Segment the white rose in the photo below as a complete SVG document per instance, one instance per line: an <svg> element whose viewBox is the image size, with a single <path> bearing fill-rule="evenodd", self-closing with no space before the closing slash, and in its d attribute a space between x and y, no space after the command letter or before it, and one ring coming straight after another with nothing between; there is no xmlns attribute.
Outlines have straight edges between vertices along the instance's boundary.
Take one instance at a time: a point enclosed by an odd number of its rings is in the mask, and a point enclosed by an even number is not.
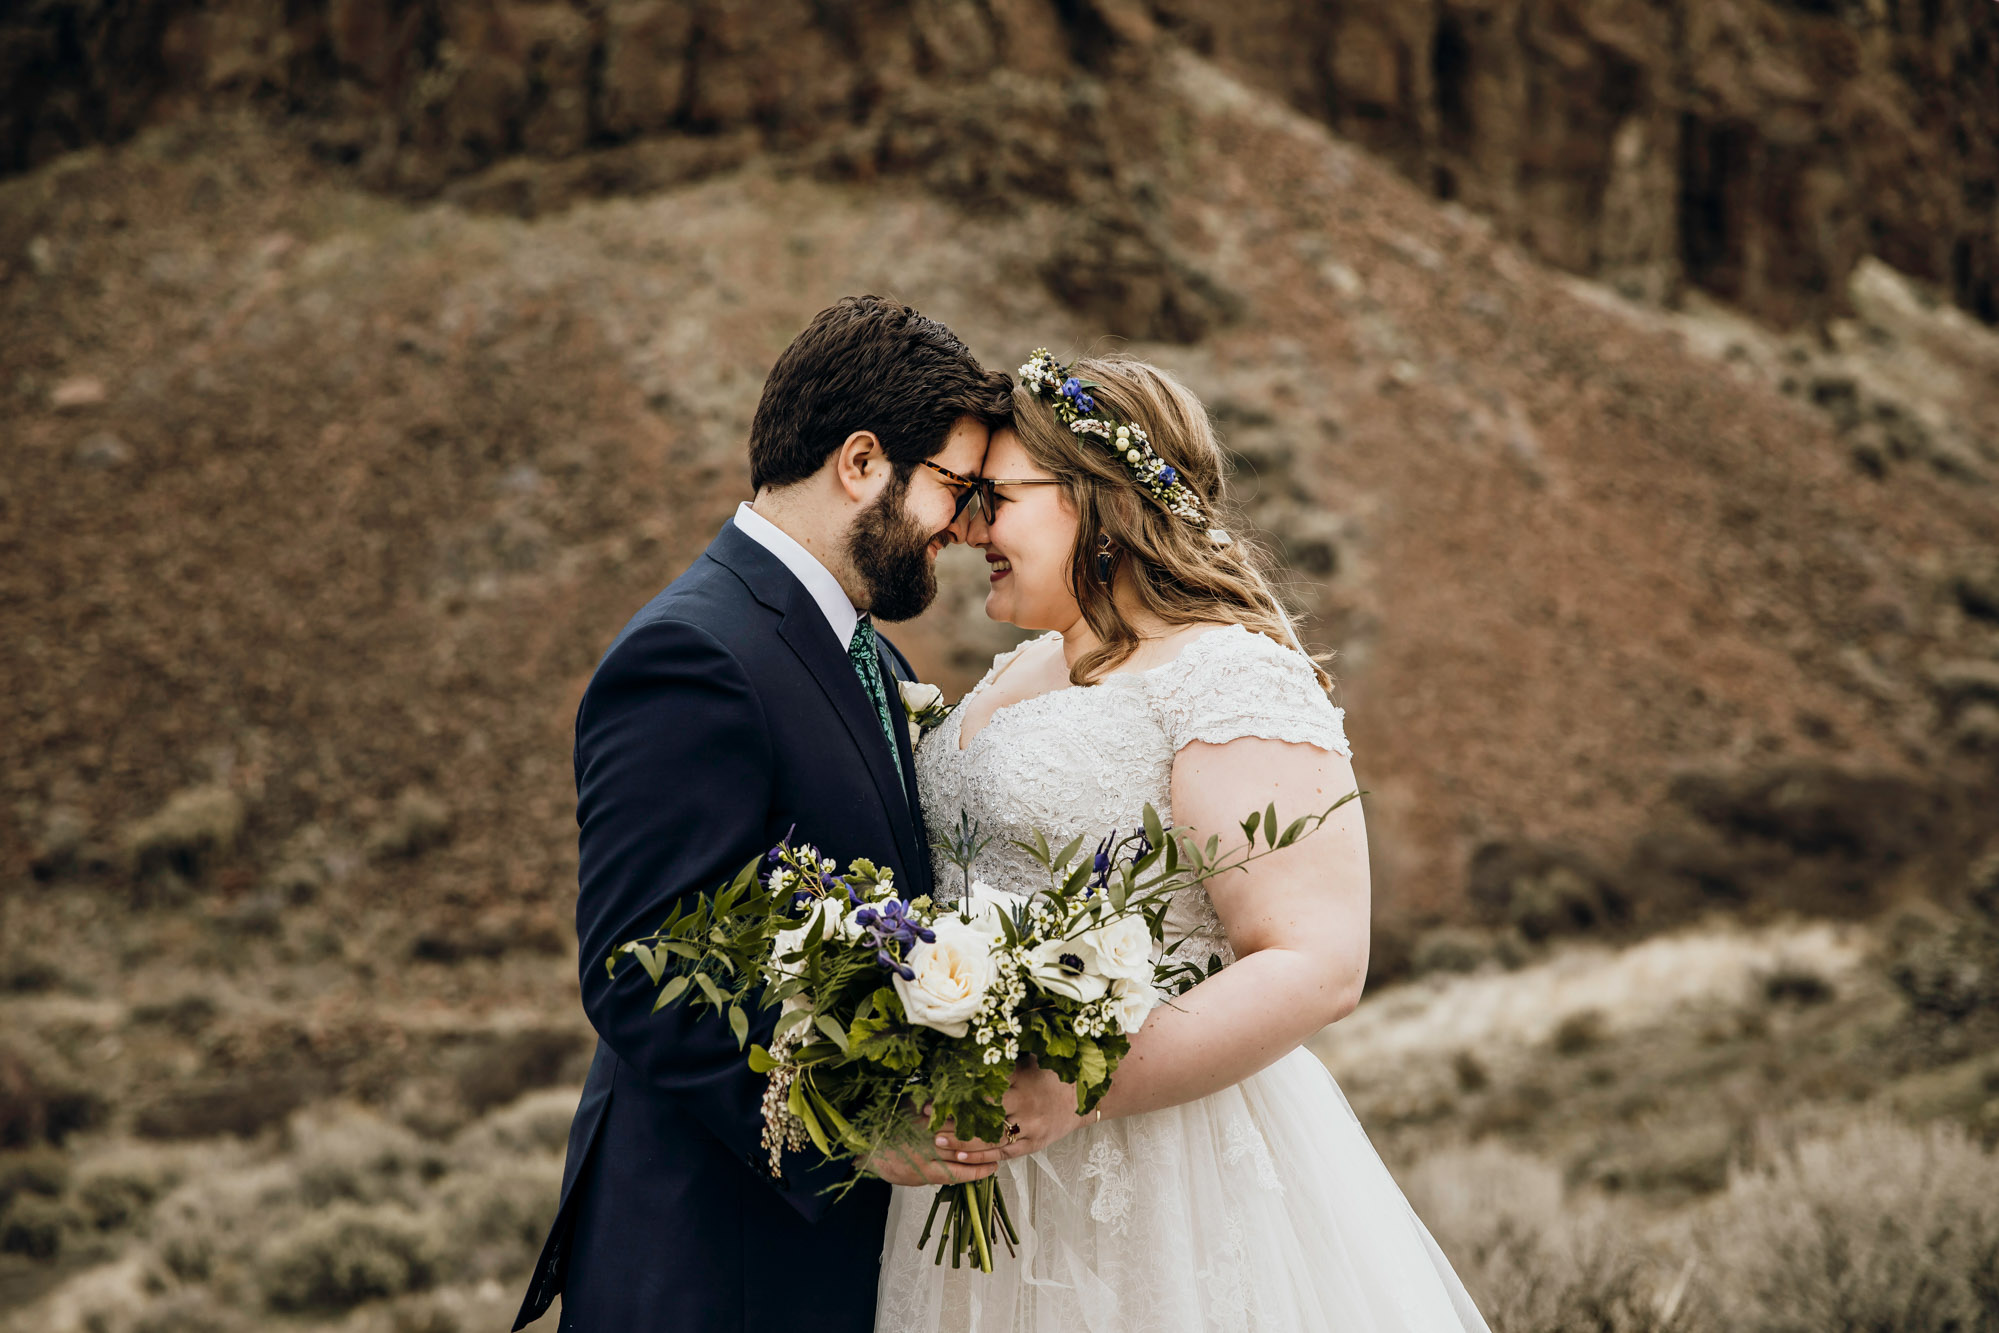
<svg viewBox="0 0 1999 1333"><path fill-rule="evenodd" d="M991 941L984 931L947 916L933 924L934 942L914 945L904 961L914 975L906 981L898 972L892 983L911 1022L932 1028L956 1039L966 1036L969 1019L979 1010L997 975Z"/></svg>
<svg viewBox="0 0 1999 1333"><path fill-rule="evenodd" d="M1102 972L1111 979L1150 983L1154 977L1153 941L1149 925L1143 915L1134 913L1117 917L1085 934L1083 938L1095 948Z"/></svg>
<svg viewBox="0 0 1999 1333"><path fill-rule="evenodd" d="M913 752L924 734L918 718L921 713L942 703L943 696L940 688L933 684L898 680L897 683L904 712L904 720L909 744Z"/></svg>
<svg viewBox="0 0 1999 1333"><path fill-rule="evenodd" d="M935 684L898 680L898 686L904 708L908 713L920 713L941 703L943 698L942 690Z"/></svg>
<svg viewBox="0 0 1999 1333"><path fill-rule="evenodd" d="M1012 917L1029 900L1023 895L995 888L983 880L972 880L966 897L959 905L960 913L989 935L996 942L1005 939L1004 929L1000 922L1002 916Z"/></svg>
<svg viewBox="0 0 1999 1333"><path fill-rule="evenodd" d="M1110 993L1114 1016L1122 1033L1128 1036L1137 1032L1157 1002L1157 995L1149 981L1139 981L1121 978L1113 983Z"/></svg>
<svg viewBox="0 0 1999 1333"><path fill-rule="evenodd" d="M1108 982L1102 971L1095 947L1085 938L1051 940L1035 947L1029 954L1029 976L1044 990L1088 1003L1102 997L1107 990Z"/></svg>

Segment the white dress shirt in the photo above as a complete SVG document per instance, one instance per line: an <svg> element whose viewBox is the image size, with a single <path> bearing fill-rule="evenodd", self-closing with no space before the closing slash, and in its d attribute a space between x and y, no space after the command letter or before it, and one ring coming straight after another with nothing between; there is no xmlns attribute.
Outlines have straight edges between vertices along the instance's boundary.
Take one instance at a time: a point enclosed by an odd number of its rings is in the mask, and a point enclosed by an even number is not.
<svg viewBox="0 0 1999 1333"><path fill-rule="evenodd" d="M750 501L740 503L733 520L742 533L765 548L786 566L812 596L843 649L849 648L859 620L859 613L838 581L815 556L794 539L754 510Z"/></svg>

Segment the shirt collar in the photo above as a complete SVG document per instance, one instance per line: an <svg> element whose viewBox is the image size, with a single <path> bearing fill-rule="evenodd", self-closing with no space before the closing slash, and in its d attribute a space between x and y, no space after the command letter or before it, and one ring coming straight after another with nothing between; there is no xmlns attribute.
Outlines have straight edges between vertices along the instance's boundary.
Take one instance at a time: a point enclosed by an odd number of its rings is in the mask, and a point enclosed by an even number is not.
<svg viewBox="0 0 1999 1333"><path fill-rule="evenodd" d="M740 531L770 552L799 580L818 606L843 649L850 647L860 615L838 581L815 556L771 521L755 511L750 501L740 503L733 520Z"/></svg>

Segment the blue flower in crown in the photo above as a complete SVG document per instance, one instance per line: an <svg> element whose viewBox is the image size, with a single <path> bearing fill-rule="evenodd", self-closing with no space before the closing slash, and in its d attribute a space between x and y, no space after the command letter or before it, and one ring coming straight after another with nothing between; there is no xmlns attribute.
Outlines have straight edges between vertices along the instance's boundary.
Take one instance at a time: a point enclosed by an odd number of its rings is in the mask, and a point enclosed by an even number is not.
<svg viewBox="0 0 1999 1333"><path fill-rule="evenodd" d="M1094 413L1096 406L1094 398L1086 392L1083 383L1071 375L1062 382L1060 391L1078 413L1087 414Z"/></svg>

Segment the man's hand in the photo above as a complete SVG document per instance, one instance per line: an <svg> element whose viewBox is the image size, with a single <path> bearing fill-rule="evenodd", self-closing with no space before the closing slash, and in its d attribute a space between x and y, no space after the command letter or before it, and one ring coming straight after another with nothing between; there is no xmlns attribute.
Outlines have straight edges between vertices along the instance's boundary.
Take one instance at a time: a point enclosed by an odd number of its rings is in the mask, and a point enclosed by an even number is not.
<svg viewBox="0 0 1999 1333"><path fill-rule="evenodd" d="M862 1171L900 1186L941 1185L967 1183L983 1179L995 1173L1000 1157L996 1154L959 1158L923 1142L932 1108L927 1104L911 1115L915 1132L911 1141L901 1146L883 1148L859 1166Z"/></svg>
<svg viewBox="0 0 1999 1333"><path fill-rule="evenodd" d="M920 1145L904 1148L885 1149L862 1164L861 1169L893 1184L902 1186L945 1185L973 1182L993 1175L997 1169L996 1162L979 1163L945 1160L941 1155L928 1153Z"/></svg>

